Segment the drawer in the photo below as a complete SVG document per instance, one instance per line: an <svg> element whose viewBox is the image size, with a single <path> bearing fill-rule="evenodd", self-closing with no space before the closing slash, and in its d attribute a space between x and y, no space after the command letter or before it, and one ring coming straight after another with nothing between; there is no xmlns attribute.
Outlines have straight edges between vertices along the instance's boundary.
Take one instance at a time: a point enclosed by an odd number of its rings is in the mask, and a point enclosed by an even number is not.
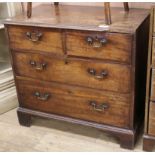
<svg viewBox="0 0 155 155"><path fill-rule="evenodd" d="M127 34L111 33L83 32L68 32L66 36L66 46L68 55L85 57L101 59L118 61L126 63L130 63L131 61L132 38L132 35Z"/></svg>
<svg viewBox="0 0 155 155"><path fill-rule="evenodd" d="M120 96L122 95L112 93L110 94L104 91L100 91L84 88L69 86L61 84L52 83L39 81L35 80L36 81L26 80L17 80L17 85L20 98L20 106L27 108L44 112L49 113L57 114L62 116L66 116L79 119L100 123L103 123L120 127L129 127L129 104L130 100L128 95Z"/></svg>
<svg viewBox="0 0 155 155"><path fill-rule="evenodd" d="M151 101L155 101L155 69L152 69L152 73L151 86L151 98L150 96L151 100Z"/></svg>
<svg viewBox="0 0 155 155"><path fill-rule="evenodd" d="M149 126L148 131L149 135L151 135L155 136L155 102L150 102L150 104L149 109L150 107L149 112Z"/></svg>
<svg viewBox="0 0 155 155"><path fill-rule="evenodd" d="M13 49L23 49L28 50L43 51L52 53L57 54L63 54L62 45L62 40L60 31L46 28L20 26L8 26L7 30L8 30L9 37L10 41L10 47Z"/></svg>
<svg viewBox="0 0 155 155"><path fill-rule="evenodd" d="M155 31L155 9L153 7L153 15L152 16L153 18L151 24L152 22L152 28L154 33Z"/></svg>
<svg viewBox="0 0 155 155"><path fill-rule="evenodd" d="M70 58L66 59L54 57L50 57L49 55L31 54L25 53L13 52L14 54L14 62L16 73L16 75L20 76L24 76L38 79L48 81L54 81L68 84L82 86L91 88L107 90L128 93L130 90L131 82L130 84L131 79L130 72L130 67L123 65L116 64L104 63L100 61L85 60L85 59Z"/></svg>
<svg viewBox="0 0 155 155"><path fill-rule="evenodd" d="M155 69L155 38L153 38L152 49L152 65Z"/></svg>

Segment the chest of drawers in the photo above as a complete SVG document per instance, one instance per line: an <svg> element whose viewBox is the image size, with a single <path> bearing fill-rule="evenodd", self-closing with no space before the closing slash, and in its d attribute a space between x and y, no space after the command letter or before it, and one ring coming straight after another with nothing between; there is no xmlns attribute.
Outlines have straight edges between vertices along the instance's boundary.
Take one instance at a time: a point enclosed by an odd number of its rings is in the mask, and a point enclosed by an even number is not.
<svg viewBox="0 0 155 155"><path fill-rule="evenodd" d="M144 112L145 90L145 78L147 58L147 47L149 20L149 12L146 10L132 10L128 13L124 14L121 9L114 9L113 24L109 26L103 26L104 18L102 14L103 7L60 6L56 8L52 6L43 5L33 10L33 16L29 19L22 15L5 21L5 25L7 32L10 46L10 50L17 90L19 102L19 107L17 111L20 125L30 126L32 116L38 116L60 120L89 126L97 128L114 135L119 139L122 147L132 149L134 146L139 128L143 119ZM44 10L44 15L40 16L39 10Z"/></svg>
<svg viewBox="0 0 155 155"><path fill-rule="evenodd" d="M152 7L151 14L150 26L149 47L148 61L147 74L147 87L146 102L145 119L145 133L143 139L143 149L146 151L152 151L155 146L155 27L154 23L155 11L155 7Z"/></svg>

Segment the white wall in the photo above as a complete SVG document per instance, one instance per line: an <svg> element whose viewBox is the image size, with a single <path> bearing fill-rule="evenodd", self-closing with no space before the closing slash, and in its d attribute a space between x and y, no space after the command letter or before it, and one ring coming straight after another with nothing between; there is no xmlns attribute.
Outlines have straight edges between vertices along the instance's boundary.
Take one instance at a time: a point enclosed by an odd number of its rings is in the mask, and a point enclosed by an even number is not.
<svg viewBox="0 0 155 155"><path fill-rule="evenodd" d="M130 8L149 8L147 9L151 8L152 5L155 5L155 3L151 2L144 2L146 3L142 2L130 2L129 4ZM61 3L61 4L66 5L83 5L90 6L88 5L99 6L104 6L104 2L81 2L83 3L79 2L64 2L66 3L62 2ZM111 6L114 7L122 7L123 5L122 3L118 2L115 2L111 3ZM42 3L35 3L37 2L33 3L33 5L34 7L39 5Z"/></svg>

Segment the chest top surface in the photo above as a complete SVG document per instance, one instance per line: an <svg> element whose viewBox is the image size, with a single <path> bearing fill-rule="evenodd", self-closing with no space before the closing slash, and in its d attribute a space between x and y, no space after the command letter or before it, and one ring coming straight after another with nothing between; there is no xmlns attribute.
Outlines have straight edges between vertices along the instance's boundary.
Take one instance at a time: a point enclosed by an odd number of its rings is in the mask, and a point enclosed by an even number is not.
<svg viewBox="0 0 155 155"><path fill-rule="evenodd" d="M27 18L26 13L25 14L21 14L15 17L7 19L3 22L6 24L22 25L33 26L48 27L52 28L71 29L81 30L102 31L117 32L124 33L134 33L141 24L149 14L149 10L141 9L130 9L130 11L125 13L123 9L124 8L111 8L112 20L112 24L108 26L106 25L105 24L104 7L88 6L80 6L62 5L56 6L47 4L43 4L43 5L38 6L32 10L32 16L31 18Z"/></svg>

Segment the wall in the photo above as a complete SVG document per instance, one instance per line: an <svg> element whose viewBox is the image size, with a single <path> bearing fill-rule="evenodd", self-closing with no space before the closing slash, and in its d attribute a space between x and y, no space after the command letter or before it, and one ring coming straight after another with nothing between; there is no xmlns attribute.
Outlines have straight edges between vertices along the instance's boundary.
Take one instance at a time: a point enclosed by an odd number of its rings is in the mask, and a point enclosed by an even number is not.
<svg viewBox="0 0 155 155"><path fill-rule="evenodd" d="M144 8L148 9L151 8L152 5L155 5L155 3L151 2L130 2L129 4L130 8ZM66 3L62 2L61 3L61 4L66 5L87 5L85 6L89 5L100 6L104 6L104 2L86 2L88 3L84 2L79 2L81 3L77 2L64 2ZM114 2L110 4L112 5L110 6L115 7L122 7L123 4L119 2ZM39 5L42 3L33 3L33 5L34 7Z"/></svg>

